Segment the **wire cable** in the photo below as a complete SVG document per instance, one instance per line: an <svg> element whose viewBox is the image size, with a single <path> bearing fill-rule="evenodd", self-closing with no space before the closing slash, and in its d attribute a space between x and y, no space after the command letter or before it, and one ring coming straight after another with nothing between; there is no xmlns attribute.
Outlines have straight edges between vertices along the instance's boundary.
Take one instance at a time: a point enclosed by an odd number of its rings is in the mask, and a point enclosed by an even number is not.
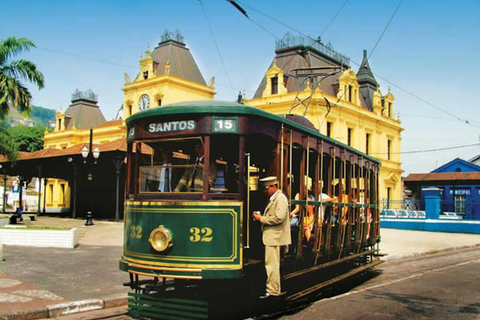
<svg viewBox="0 0 480 320"><path fill-rule="evenodd" d="M395 10L389 20L380 36L375 44L368 57L369 60L375 50L382 39L389 26L396 14L400 7L403 2L403 0L400 0Z"/></svg>
<svg viewBox="0 0 480 320"><path fill-rule="evenodd" d="M228 74L227 69L225 65L224 60L222 56L219 48L209 20L205 9L202 0L198 0L202 9L202 11L207 22L208 27L214 43L222 65L226 76L233 94L235 97L235 92L230 78Z"/></svg>
<svg viewBox="0 0 480 320"><path fill-rule="evenodd" d="M57 50L40 47L37 46L36 49L38 49L49 52L53 52L55 53L78 58L89 60L98 62L111 65L126 67L127 68L138 69L138 67L122 64L96 58L81 55L73 53L64 52Z"/></svg>
<svg viewBox="0 0 480 320"><path fill-rule="evenodd" d="M395 10L392 14L384 29L379 37L376 42L373 48L373 51L375 50L380 42L393 19L398 11L399 8L403 1L404 0L400 0ZM346 92L346 90L343 90L343 92L341 96L339 97L338 98L336 102L333 106L334 108L344 96ZM355 79L352 79L348 85L349 88ZM367 60L368 62L373 52L371 52L367 58Z"/></svg>
<svg viewBox="0 0 480 320"><path fill-rule="evenodd" d="M296 29L273 17L262 12L247 4L242 1L236 0L236 2L240 3L245 6L262 15L298 33L311 40L312 40L311 46L316 42L320 40L318 39L314 39L310 36ZM339 9L334 16L323 30L321 33L319 38L321 38L326 31L335 20L346 5L350 0L345 0L341 7ZM282 42L284 42L277 37L247 16L250 21L263 29L271 35L276 39ZM285 70L296 55L292 55L288 61L284 65ZM226 0L233 4L231 0ZM299 54L298 52L295 53Z"/></svg>
<svg viewBox="0 0 480 320"><path fill-rule="evenodd" d="M449 150L464 148L478 146L480 146L480 143L476 143L474 144L466 145L450 147L440 148L432 149L418 150L412 151L394 152L390 152L390 154L409 154L422 153L433 152ZM385 153L369 153L369 155L373 155L388 154L388 152L383 152Z"/></svg>

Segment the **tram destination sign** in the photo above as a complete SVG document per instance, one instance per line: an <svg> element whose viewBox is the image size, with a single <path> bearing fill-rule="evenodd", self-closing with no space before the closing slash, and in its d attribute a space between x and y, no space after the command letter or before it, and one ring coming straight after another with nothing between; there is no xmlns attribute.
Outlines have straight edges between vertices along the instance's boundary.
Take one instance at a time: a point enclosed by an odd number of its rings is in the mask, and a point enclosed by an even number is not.
<svg viewBox="0 0 480 320"><path fill-rule="evenodd" d="M212 126L212 132L215 133L238 133L238 118L236 117L213 117Z"/></svg>
<svg viewBox="0 0 480 320"><path fill-rule="evenodd" d="M182 120L180 121L173 121L150 123L147 128L147 131L152 134L163 133L194 130L196 127L196 122L193 120Z"/></svg>

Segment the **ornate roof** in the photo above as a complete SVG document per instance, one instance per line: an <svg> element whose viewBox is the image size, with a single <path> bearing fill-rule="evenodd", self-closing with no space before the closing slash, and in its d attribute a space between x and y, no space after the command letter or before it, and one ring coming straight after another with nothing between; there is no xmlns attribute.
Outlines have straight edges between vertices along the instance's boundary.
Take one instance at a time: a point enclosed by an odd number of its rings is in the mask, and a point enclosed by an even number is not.
<svg viewBox="0 0 480 320"><path fill-rule="evenodd" d="M379 86L379 85L374 76L369 64L367 56L367 52L365 49L363 52L363 58L357 73L357 81L360 86L360 92L361 105L373 111L373 95Z"/></svg>
<svg viewBox="0 0 480 320"><path fill-rule="evenodd" d="M98 105L97 106L96 96L90 91L86 93L91 93L92 97L88 96L82 95L80 91L76 90L72 97L72 103L65 112L65 117L69 119L65 124L67 129L71 129L74 127L78 129L86 129L100 125L106 122L106 120Z"/></svg>
<svg viewBox="0 0 480 320"><path fill-rule="evenodd" d="M368 84L374 87L375 91L378 85L379 85L374 76L369 64L367 54L367 50L363 50L363 58L358 71L357 74L357 81L360 85L364 84Z"/></svg>
<svg viewBox="0 0 480 320"><path fill-rule="evenodd" d="M300 36L293 36L287 33L283 38L276 43L276 55L274 59L276 66L282 70L287 77L292 69L319 67L340 67L344 69L349 67L350 63L350 59L334 50L332 45L322 43L321 39L314 40ZM323 78L319 77L321 80L320 87L322 92L335 96L338 90L338 80L340 73ZM289 76L285 84L288 92L296 92L305 89L305 84L302 77L297 78ZM263 92L267 84L267 78L264 76L252 99L262 97ZM268 68L269 69L274 65L273 61Z"/></svg>
<svg viewBox="0 0 480 320"><path fill-rule="evenodd" d="M178 41L174 39L166 38L166 40L159 43L157 47L153 51L151 55L156 67L154 69L156 75L163 75L167 74L204 85L207 85L190 51L183 42Z"/></svg>
<svg viewBox="0 0 480 320"><path fill-rule="evenodd" d="M313 67L319 67L338 66L343 67L337 61L308 46L297 46L279 50L276 50L275 62L277 67L283 70L284 74L288 76L289 71L293 69ZM334 87L337 82L338 84L339 73L321 80L321 88L323 92L335 96L337 91ZM302 78L297 79L293 77L289 77L285 84L288 92L296 92L300 90L304 90L305 86ZM266 86L267 80L266 76L264 76L255 93L253 98L261 98ZM268 69L272 67L274 62L272 61ZM343 65L344 68L349 66Z"/></svg>

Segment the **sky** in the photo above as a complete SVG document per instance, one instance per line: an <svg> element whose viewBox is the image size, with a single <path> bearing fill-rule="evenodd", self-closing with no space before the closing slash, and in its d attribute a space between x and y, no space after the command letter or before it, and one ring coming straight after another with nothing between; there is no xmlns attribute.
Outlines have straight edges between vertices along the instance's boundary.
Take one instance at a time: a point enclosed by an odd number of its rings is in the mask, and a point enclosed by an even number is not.
<svg viewBox="0 0 480 320"><path fill-rule="evenodd" d="M350 57L352 69L356 72L365 48L368 52L370 65L384 95L390 89L395 97L394 112L398 115L403 127L401 146L403 176L417 172L428 172L458 157L467 160L480 154L480 116L477 111L480 92L478 53L480 49L480 1L452 0L423 1L393 0L332 0L328 1L246 0L237 1L247 12L249 20L226 0L183 0L171 1L159 0L123 1L117 0L23 1L0 0L2 15L0 22L0 40L10 36L27 38L35 43L35 48L16 57L33 61L45 76L45 88L41 90L29 85L34 105L65 111L75 90L93 90L98 96L98 103L107 120L115 119L123 101L124 72L133 79L139 71L139 58L148 49L152 50L159 44L162 32L180 30L206 81L215 76L216 100L235 100L239 91L245 90L246 98L251 98L274 56L275 42L288 32L294 35L304 34L332 44L336 51Z"/></svg>

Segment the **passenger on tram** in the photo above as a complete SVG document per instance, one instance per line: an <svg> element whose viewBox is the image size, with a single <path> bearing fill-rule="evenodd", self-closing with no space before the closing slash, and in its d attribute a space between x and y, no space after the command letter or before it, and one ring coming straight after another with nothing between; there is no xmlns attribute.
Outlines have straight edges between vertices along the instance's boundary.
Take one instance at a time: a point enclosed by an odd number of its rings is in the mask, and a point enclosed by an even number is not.
<svg viewBox="0 0 480 320"><path fill-rule="evenodd" d="M177 192L183 191L192 192L198 192L203 190L203 173L204 151L204 146L199 142L194 145L196 159L195 160L195 165L187 168L182 176L179 181L174 191ZM209 170L209 186L212 187L216 179L217 174L215 165L213 161L210 161Z"/></svg>
<svg viewBox="0 0 480 320"><path fill-rule="evenodd" d="M336 197L330 197L327 193L321 192L318 197L318 201L319 201L323 203L330 203L335 202L339 199ZM325 205L321 205L319 206L318 223L319 225L323 225L323 224L327 217L326 216L327 206Z"/></svg>
<svg viewBox="0 0 480 320"><path fill-rule="evenodd" d="M310 237L311 237L314 224L314 205L307 205L307 213L303 221L303 228L304 232L307 242L310 241ZM291 217L290 223L291 227L296 227L299 221L300 207L301 207L298 203L290 214L290 219ZM316 201L312 190L308 188L308 201ZM299 192L295 196L295 200L301 200Z"/></svg>
<svg viewBox="0 0 480 320"><path fill-rule="evenodd" d="M159 182L158 191L163 192L171 192L172 190L172 167L171 169L172 161L172 152L166 148L161 150L162 160L162 166L160 169Z"/></svg>

